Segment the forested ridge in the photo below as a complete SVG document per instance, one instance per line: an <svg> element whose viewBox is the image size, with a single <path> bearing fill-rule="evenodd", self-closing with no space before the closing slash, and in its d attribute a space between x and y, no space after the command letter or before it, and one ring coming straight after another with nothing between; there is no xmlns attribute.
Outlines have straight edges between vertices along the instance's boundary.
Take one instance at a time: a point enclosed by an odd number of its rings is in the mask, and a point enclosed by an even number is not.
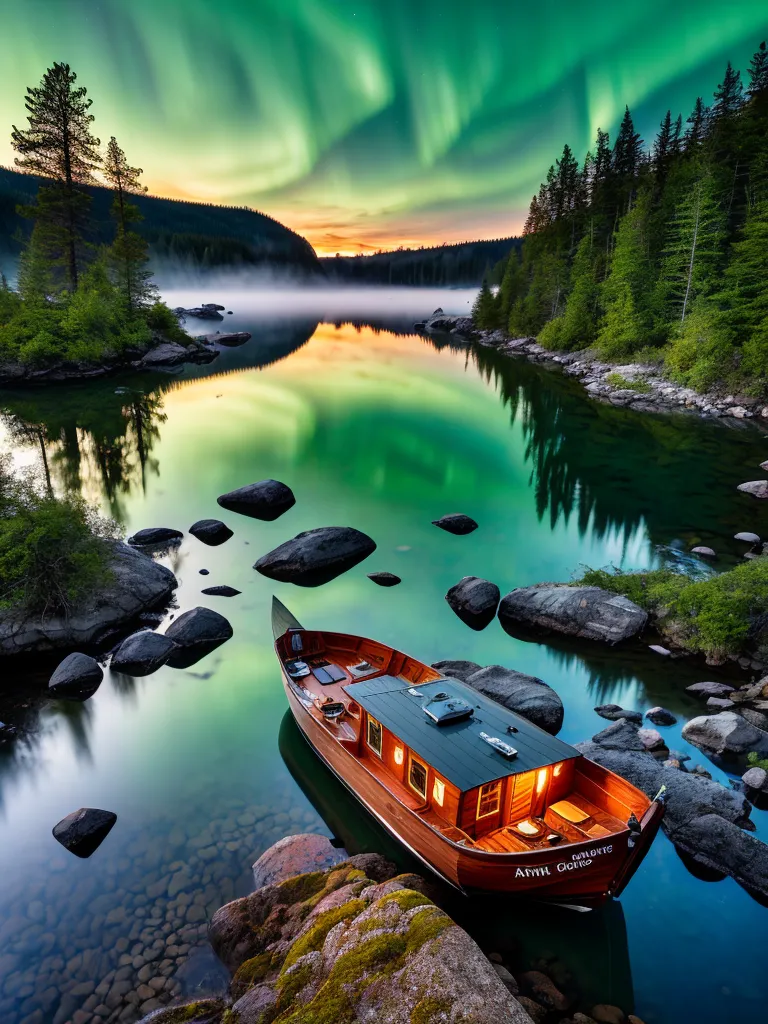
<svg viewBox="0 0 768 1024"><path fill-rule="evenodd" d="M594 147L580 164L567 144L531 202L520 255L513 249L496 293L485 283L473 311L479 328L507 330L512 336L536 335L543 346L559 350L594 349L598 356L612 361L662 359L669 377L702 390L718 384L759 394L768 393L768 52L764 41L752 57L744 81L730 61L709 105L699 98L687 119L668 110L650 146L636 130L628 107L613 145L608 133L599 129Z"/></svg>

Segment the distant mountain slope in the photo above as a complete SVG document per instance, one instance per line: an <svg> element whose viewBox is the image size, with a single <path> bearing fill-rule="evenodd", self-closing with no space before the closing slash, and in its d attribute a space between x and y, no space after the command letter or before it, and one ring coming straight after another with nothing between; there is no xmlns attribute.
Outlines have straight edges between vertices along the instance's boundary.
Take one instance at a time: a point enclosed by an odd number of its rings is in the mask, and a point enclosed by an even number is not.
<svg viewBox="0 0 768 1024"><path fill-rule="evenodd" d="M145 218L136 228L149 242L152 255L157 259L169 258L203 267L229 265L266 265L312 273L320 273L316 254L307 240L267 215L246 208L228 207L144 195L132 197ZM21 239L29 233L32 223L16 214L16 206L32 201L42 179L0 167L0 255L14 259L20 251ZM101 186L87 189L92 195L93 242L109 242L114 235L114 223L110 216L112 193Z"/></svg>
<svg viewBox="0 0 768 1024"><path fill-rule="evenodd" d="M512 248L520 248L522 239L506 238L485 241L467 242L422 249L404 249L364 256L320 258L320 263L328 277L335 280L359 283L380 283L398 285L436 286L445 285L479 285L487 271L492 271L501 260L506 260Z"/></svg>

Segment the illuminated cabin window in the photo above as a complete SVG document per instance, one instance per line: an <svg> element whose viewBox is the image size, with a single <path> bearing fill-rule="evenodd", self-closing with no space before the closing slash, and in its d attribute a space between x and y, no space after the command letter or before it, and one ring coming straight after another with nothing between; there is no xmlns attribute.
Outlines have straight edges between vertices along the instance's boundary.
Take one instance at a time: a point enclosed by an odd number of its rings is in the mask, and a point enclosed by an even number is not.
<svg viewBox="0 0 768 1024"><path fill-rule="evenodd" d="M394 760L397 765L400 766L404 763L404 749L400 746L396 746L394 750Z"/></svg>
<svg viewBox="0 0 768 1024"><path fill-rule="evenodd" d="M414 791L424 798L426 798L427 782L427 767L412 757L410 757L409 774L408 778L409 784Z"/></svg>
<svg viewBox="0 0 768 1024"><path fill-rule="evenodd" d="M439 779L435 777L433 787L433 799L438 805L442 807L444 803L445 789L444 783Z"/></svg>
<svg viewBox="0 0 768 1024"><path fill-rule="evenodd" d="M376 720L369 715L367 725L367 744L380 758L382 753L382 725Z"/></svg>
<svg viewBox="0 0 768 1024"><path fill-rule="evenodd" d="M559 763L554 766L553 773L554 777L559 777L562 771L563 763Z"/></svg>
<svg viewBox="0 0 768 1024"><path fill-rule="evenodd" d="M543 792L547 784L548 778L548 770L545 768L538 770L536 782L536 795L540 796Z"/></svg>
<svg viewBox="0 0 768 1024"><path fill-rule="evenodd" d="M481 786L478 796L477 815L478 819L489 816L495 813L499 810L500 802L501 780L498 780Z"/></svg>

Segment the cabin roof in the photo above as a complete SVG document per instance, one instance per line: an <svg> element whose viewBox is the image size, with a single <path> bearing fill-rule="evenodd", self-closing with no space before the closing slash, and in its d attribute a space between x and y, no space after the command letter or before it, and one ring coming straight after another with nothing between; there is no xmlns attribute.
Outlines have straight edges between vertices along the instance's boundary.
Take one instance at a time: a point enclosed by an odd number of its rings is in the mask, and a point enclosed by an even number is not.
<svg viewBox="0 0 768 1024"><path fill-rule="evenodd" d="M460 790L465 791L494 780L580 756L579 751L505 708L457 679L443 678L424 684L412 684L400 678L385 675L344 686L344 691L416 754ZM423 711L424 700L415 693L429 697L441 691L462 699L473 707L474 713L470 719L437 725ZM517 748L518 756L510 761L481 738L482 731ZM508 733L508 725L517 731Z"/></svg>

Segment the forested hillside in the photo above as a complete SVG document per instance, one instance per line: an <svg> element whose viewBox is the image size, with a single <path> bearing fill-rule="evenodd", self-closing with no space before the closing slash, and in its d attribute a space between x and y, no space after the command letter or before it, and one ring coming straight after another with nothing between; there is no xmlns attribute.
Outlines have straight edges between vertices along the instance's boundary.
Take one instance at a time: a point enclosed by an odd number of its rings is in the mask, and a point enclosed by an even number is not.
<svg viewBox="0 0 768 1024"><path fill-rule="evenodd" d="M498 294L484 287L474 310L479 327L505 327L513 336L534 335L548 348L567 350L594 347L600 356L613 360L663 358L670 377L703 390L721 381L725 387L747 387L756 394L768 391L768 52L763 42L752 58L745 79L729 63L709 105L699 98L687 119L668 110L650 147L639 135L627 108L613 146L607 132L598 130L594 148L580 165L567 144L531 204L521 254L511 253Z"/></svg>
<svg viewBox="0 0 768 1024"><path fill-rule="evenodd" d="M155 261L166 258L201 267L268 264L279 268L319 272L318 262L313 249L306 240L269 216L246 208L221 206L161 198L141 194L132 199L143 218L135 229L149 242L150 252ZM16 206L32 203L42 179L36 176L0 167L0 261L15 261L31 228L31 221L20 216ZM96 186L84 186L92 197L89 241L103 244L111 239L113 231L110 215L112 195L109 189Z"/></svg>
<svg viewBox="0 0 768 1024"><path fill-rule="evenodd" d="M520 239L506 238L487 241L467 242L428 248L404 249L367 255L327 258L320 261L327 275L333 279L358 283L375 283L422 286L477 285L486 277L493 283L495 269L501 260L506 261L512 248L519 252ZM498 269L499 280L504 266Z"/></svg>

